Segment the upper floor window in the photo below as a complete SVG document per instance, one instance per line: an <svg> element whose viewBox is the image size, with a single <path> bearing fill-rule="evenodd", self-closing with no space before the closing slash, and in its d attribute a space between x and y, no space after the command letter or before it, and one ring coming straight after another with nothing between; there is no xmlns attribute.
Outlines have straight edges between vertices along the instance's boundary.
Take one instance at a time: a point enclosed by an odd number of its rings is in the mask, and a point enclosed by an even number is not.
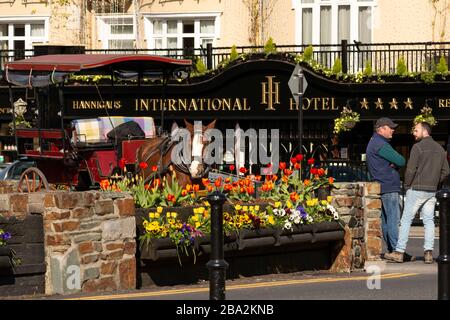
<svg viewBox="0 0 450 320"><path fill-rule="evenodd" d="M0 18L0 50L11 50L11 57L14 52L14 59L22 59L31 54L31 50L29 54L25 54L25 51L33 49L33 45L39 43L43 43L47 41L48 19L29 18L9 20Z"/></svg>
<svg viewBox="0 0 450 320"><path fill-rule="evenodd" d="M373 11L376 4L376 0L293 0L298 10L296 19L299 23L297 25L297 42L303 44L335 44L340 43L344 38L350 42L357 41L368 43L372 42Z"/></svg>
<svg viewBox="0 0 450 320"><path fill-rule="evenodd" d="M171 50L158 50L153 53L158 54L176 56L182 55L187 56L194 54L194 48L198 49L201 47L205 48L208 43L213 43L218 37L220 27L218 14L203 14L199 15L179 14L177 15L150 15L146 17L146 36L149 49L173 49ZM181 53L174 49L182 49Z"/></svg>
<svg viewBox="0 0 450 320"><path fill-rule="evenodd" d="M100 18L99 23L99 38L102 42L102 47L105 49L133 49L135 46L135 32L134 21L133 17L129 16L111 16Z"/></svg>

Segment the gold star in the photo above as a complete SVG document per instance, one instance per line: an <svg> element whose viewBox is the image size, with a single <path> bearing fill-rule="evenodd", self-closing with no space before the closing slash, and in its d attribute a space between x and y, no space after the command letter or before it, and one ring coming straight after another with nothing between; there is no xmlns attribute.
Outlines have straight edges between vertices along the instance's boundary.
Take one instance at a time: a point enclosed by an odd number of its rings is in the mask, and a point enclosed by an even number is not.
<svg viewBox="0 0 450 320"><path fill-rule="evenodd" d="M413 109L412 102L412 101L408 96L407 101L404 101L405 107L406 110L408 108L412 110Z"/></svg>
<svg viewBox="0 0 450 320"><path fill-rule="evenodd" d="M360 100L361 108L361 109L365 109L368 110L369 108L368 102L366 98L362 98L364 99L361 101Z"/></svg>
<svg viewBox="0 0 450 320"><path fill-rule="evenodd" d="M392 100L393 101L389 102L390 106L391 109L395 109L398 110L397 102L396 98L392 98Z"/></svg>
<svg viewBox="0 0 450 320"><path fill-rule="evenodd" d="M377 101L375 102L376 106L376 109L381 109L382 111L383 107L383 100L382 102L381 98L377 98Z"/></svg>

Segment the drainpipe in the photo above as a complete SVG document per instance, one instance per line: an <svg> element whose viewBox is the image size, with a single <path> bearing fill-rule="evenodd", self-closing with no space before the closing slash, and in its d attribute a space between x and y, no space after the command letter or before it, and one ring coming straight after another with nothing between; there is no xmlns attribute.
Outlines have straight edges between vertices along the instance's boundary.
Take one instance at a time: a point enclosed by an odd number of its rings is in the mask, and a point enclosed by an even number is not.
<svg viewBox="0 0 450 320"><path fill-rule="evenodd" d="M265 0L259 0L260 12L260 20L261 24L260 29L261 35L260 37L261 45L264 45L264 17L263 19L264 6L263 1Z"/></svg>
<svg viewBox="0 0 450 320"><path fill-rule="evenodd" d="M139 0L133 0L134 14L135 25L136 31L135 33L136 37L136 49L140 49L140 36L139 17L139 11L140 13L139 4Z"/></svg>

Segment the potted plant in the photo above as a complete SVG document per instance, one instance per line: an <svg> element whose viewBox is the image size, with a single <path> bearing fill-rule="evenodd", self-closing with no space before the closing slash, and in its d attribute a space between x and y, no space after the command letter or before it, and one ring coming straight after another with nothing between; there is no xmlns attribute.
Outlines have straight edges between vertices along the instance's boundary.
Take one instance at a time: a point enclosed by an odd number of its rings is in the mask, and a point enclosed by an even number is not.
<svg viewBox="0 0 450 320"><path fill-rule="evenodd" d="M340 114L340 117L336 118L334 121L334 129L333 133L338 134L344 131L349 131L355 127L356 123L360 121L360 116L358 112L353 111L348 107L344 107Z"/></svg>

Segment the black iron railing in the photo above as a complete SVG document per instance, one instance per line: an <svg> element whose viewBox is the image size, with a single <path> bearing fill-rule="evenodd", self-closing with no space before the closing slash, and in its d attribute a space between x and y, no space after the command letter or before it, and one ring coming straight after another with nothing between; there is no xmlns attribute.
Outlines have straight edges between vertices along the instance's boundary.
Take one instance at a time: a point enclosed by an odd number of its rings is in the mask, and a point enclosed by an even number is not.
<svg viewBox="0 0 450 320"><path fill-rule="evenodd" d="M372 44L362 43L348 43L344 40L341 44L313 45L313 59L325 67L332 68L337 57L341 59L344 73L354 74L363 70L369 62L374 74L395 73L399 59L403 57L409 72L419 72L431 70L439 61L442 56L450 66L450 42L428 42L406 43L376 43ZM198 58L202 59L205 65L209 69L217 68L222 62L230 58L231 52L231 47L209 47L197 48L159 49L86 49L85 53L112 53L135 54L149 54L196 60ZM33 55L35 51L31 50L0 50L0 68L2 69L6 61L22 59ZM278 52L288 52L295 55L303 53L307 45L281 45L276 47ZM245 54L263 52L265 47L259 46L240 46L236 48L238 54Z"/></svg>

